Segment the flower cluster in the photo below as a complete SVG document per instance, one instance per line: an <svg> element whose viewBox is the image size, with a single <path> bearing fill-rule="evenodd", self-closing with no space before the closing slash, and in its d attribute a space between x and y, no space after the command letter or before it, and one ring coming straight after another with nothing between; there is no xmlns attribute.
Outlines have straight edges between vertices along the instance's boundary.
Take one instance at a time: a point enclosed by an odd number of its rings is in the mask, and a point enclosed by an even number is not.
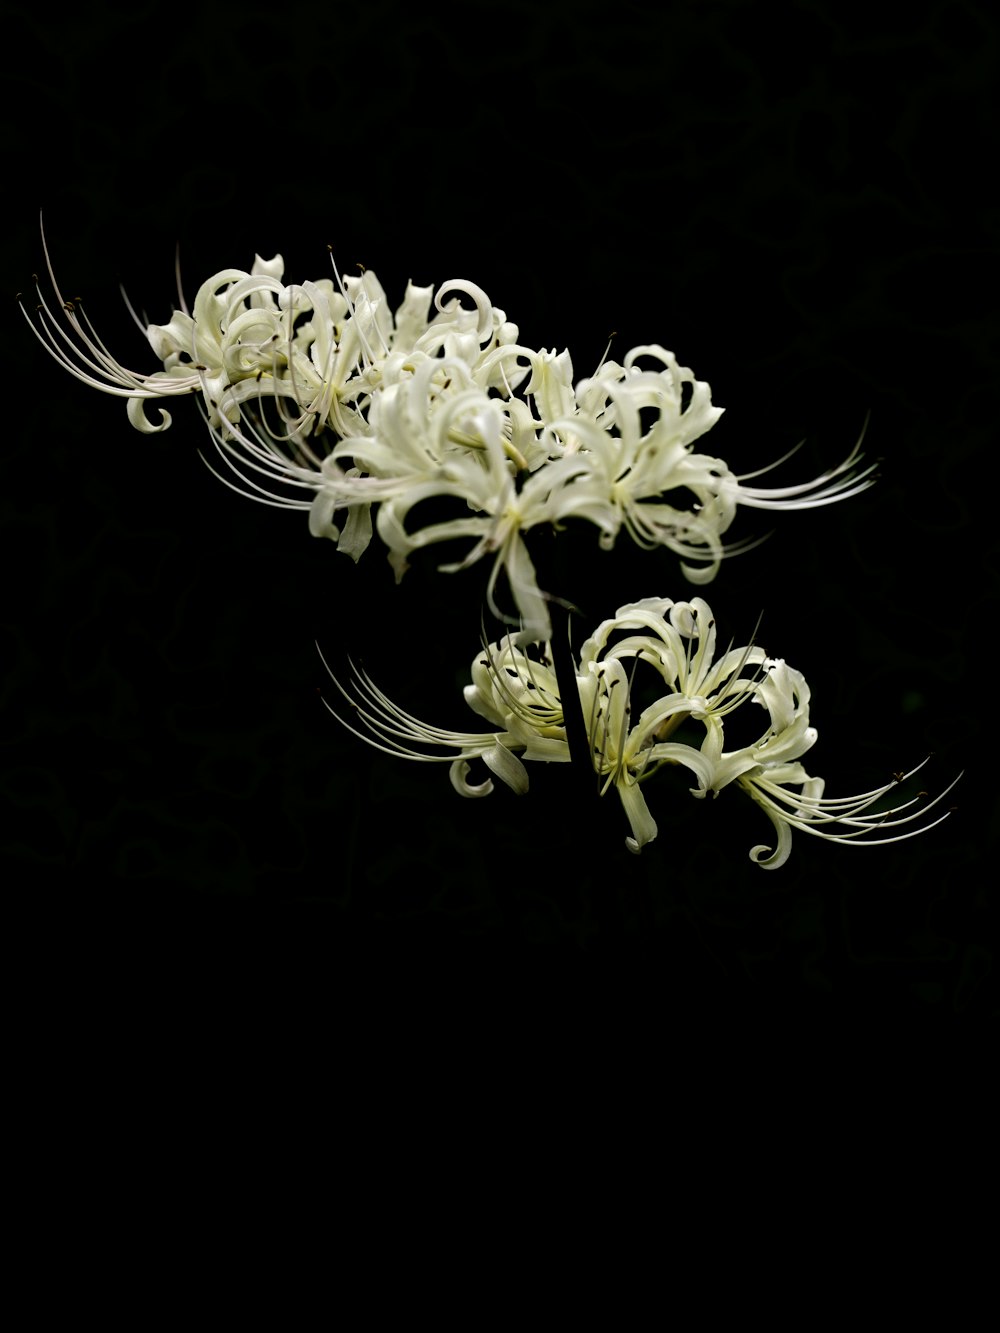
<svg viewBox="0 0 1000 1333"><path fill-rule="evenodd" d="M622 605L557 672L550 609L560 590L540 588L527 541L532 530L590 523L608 550L623 531L642 548L671 550L689 583L708 584L726 557L756 543L724 541L739 508L807 509L845 499L873 484L858 442L841 464L803 484L771 488L754 484L764 472L736 475L724 459L703 451L703 439L721 415L708 386L659 343L636 345L617 362L606 354L592 375L577 380L569 354L521 343L518 329L475 283L454 279L437 288L410 284L394 310L374 272L325 278L288 285L281 256L215 274L164 324L140 325L160 366L150 374L129 370L107 349L77 300L65 299L42 238L54 301L38 286L38 306L24 315L46 350L76 379L126 400L128 419L143 434L165 430L172 422L163 400L195 394L225 483L255 501L308 514L309 529L358 561L377 533L399 580L416 550L458 542L461 553L445 572L490 559L485 598L493 614L519 630L482 647L464 699L489 729L461 733L430 725L398 707L361 668L337 688L352 711L330 709L354 733L394 756L450 764L452 784L465 797L489 794L493 780L469 781L474 760L519 794L528 790L528 763L578 761L600 793L617 792L630 828L627 845L636 853L658 833L646 799L650 781L664 768L687 770L699 798L734 785L761 807L775 829L775 845L753 847L750 858L769 869L787 861L793 830L848 845L905 840L947 816L926 817L944 797L896 800L895 786L917 770L859 795L830 799L801 761L817 740L809 719L810 692L802 674L753 643L717 654L715 622L705 601L652 598ZM515 614L500 612L495 589L504 574Z"/></svg>
<svg viewBox="0 0 1000 1333"><path fill-rule="evenodd" d="M809 719L810 691L803 674L753 643L716 654L716 627L710 608L700 597L686 603L651 597L622 607L587 639L574 663L590 758L601 794L616 790L631 829L626 845L635 853L658 835L646 798L647 783L664 766L684 766L694 777L693 795L704 798L734 784L762 808L774 827L777 844L753 846L749 857L765 869L780 867L790 855L793 829L847 845L904 840L938 824L949 812L927 819L958 779L932 800L925 793L895 804L884 799L923 764L872 790L848 797L824 797L824 779L811 776L800 761L818 739ZM467 705L491 726L486 732L457 732L429 725L401 709L357 666L347 686L329 674L351 710L347 716L327 702L328 709L352 732L385 752L415 761L449 763L452 785L465 797L483 797L493 790L492 779L470 784L470 761L478 760L518 795L530 786L525 761L570 762L571 756L561 695L548 644L532 655L507 636L477 654L464 695ZM745 705L761 714L759 735L749 743L726 749L727 719ZM645 668L653 687L639 678L639 667ZM679 739L685 723L693 739Z"/></svg>
<svg viewBox="0 0 1000 1333"><path fill-rule="evenodd" d="M496 615L495 583L503 570L515 605L521 645L550 637L548 596L539 586L524 534L541 525L559 529L572 519L594 524L603 547L613 547L622 528L642 547L671 549L688 581L702 585L714 579L722 559L752 544L723 542L740 505L756 508L808 508L846 498L871 485L873 466L861 466L860 441L841 464L802 485L768 489L734 473L723 459L694 449L721 415L708 386L658 343L635 347L619 362L606 357L591 376L575 381L569 351L534 350L518 341L518 327L472 282L452 279L437 289L410 284L395 311L372 271L286 285L282 258L256 259L249 272L225 268L200 286L190 312L184 302L168 323L143 330L161 367L149 375L124 368L105 347L78 302L64 299L45 253L56 304L40 292L32 327L50 353L81 381L126 399L129 420L146 434L169 427L170 412L146 413L152 400L199 394L213 446L232 471L221 478L253 500L308 512L310 529L358 560L377 530L399 579L415 550L442 542L465 542L464 554L448 570L492 558L486 598Z"/></svg>

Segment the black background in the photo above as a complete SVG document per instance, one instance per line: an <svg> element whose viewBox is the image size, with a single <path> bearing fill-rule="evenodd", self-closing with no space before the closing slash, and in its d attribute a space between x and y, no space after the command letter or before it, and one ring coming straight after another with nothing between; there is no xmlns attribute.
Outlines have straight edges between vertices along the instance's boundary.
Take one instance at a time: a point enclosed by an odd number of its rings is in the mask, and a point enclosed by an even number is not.
<svg viewBox="0 0 1000 1333"><path fill-rule="evenodd" d="M729 3L682 5L253 6L173 20L156 4L92 8L54 23L40 10L5 6L4 269L9 295L5 513L3 846L10 949L35 977L35 997L152 996L165 1012L193 991L229 1012L277 995L339 1014L411 1014L434 994L438 1018L520 1010L554 1033L629 1022L676 1034L711 1016L735 1023L850 1024L888 1034L971 1029L995 1016L995 783L990 755L995 687L997 274L998 26L985 5L916 3L904 31L875 5L861 24L829 3ZM964 767L953 817L925 838L869 852L797 837L787 866L767 875L746 857L772 830L749 802L649 793L661 835L638 860L627 856L618 806L583 811L566 796L563 770L532 771L532 795L461 802L442 768L395 763L344 734L322 706L318 652L362 655L389 693L441 725L470 726L458 690L477 641L482 569L451 579L418 562L397 589L375 544L358 567L308 535L305 519L242 502L205 471L194 404L178 401L171 430L146 438L130 429L122 403L72 382L38 348L13 299L41 265L40 208L58 276L126 365L153 368L116 285L154 322L170 317L176 244L190 292L209 273L281 251L287 280L326 275L330 243L342 267L372 267L393 300L406 283L470 277L536 346L571 349L578 377L595 367L613 331L616 350L661 341L697 372L726 411L709 444L740 472L766 464L804 436L803 477L844 456L870 412L866 451L883 462L877 487L840 507L778 516L743 514L736 536L775 528L765 546L729 564L706 591L723 635L743 643L763 611L760 642L807 673L820 739L808 762L833 794L864 789L934 752L926 783L936 790ZM636 596L688 596L673 559L620 547L610 556L580 532L560 570L591 625Z"/></svg>

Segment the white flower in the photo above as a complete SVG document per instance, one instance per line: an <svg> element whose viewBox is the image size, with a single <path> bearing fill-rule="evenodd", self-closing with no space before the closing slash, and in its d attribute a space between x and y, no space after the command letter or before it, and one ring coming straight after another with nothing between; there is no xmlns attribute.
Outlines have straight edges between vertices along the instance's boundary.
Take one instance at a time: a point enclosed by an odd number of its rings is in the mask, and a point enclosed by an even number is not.
<svg viewBox="0 0 1000 1333"><path fill-rule="evenodd" d="M283 407L283 427L292 422L292 434L315 434L330 426L340 437L366 430L366 407L381 384L385 365L393 358L457 358L466 363L483 389L500 389L509 394L529 372L517 364L516 329L475 284L455 279L437 289L409 284L402 303L393 316L383 289L372 271L332 279L285 285L281 255L266 261L257 256L250 272L233 268L222 269L200 286L190 313L177 280L181 307L165 325L140 325L163 368L148 374L127 369L108 351L83 313L79 299L67 301L56 282L43 230L43 253L56 301L55 308L36 283L39 298L34 320L22 303L22 312L47 351L82 382L129 401L129 419L143 432L165 429L171 421L166 413L155 426L144 415L145 399L200 392L212 424L228 435L227 424L240 421L242 404L273 398L294 405L290 416ZM460 302L463 294L474 302L471 310Z"/></svg>
<svg viewBox="0 0 1000 1333"><path fill-rule="evenodd" d="M551 632L546 598L539 588L523 534L539 525L557 526L573 516L612 524L611 512L593 506L589 494L572 483L590 469L586 457L572 454L548 460L538 443L538 424L525 400L491 393L484 385L492 373L489 358L478 366L450 356L433 359L416 354L387 360L378 392L372 394L363 429L342 439L321 459L307 437L290 432L282 439L247 419L211 433L224 458L238 460L249 472L233 468L255 497L284 507L308 510L311 533L337 540L338 547L358 558L372 537L371 513L377 508L376 526L398 577L402 577L413 551L444 542L469 542L465 555L441 568L449 572L490 556L493 562L487 589L489 607L500 616L493 593L501 570L507 575L524 642L542 640ZM453 501L454 514L420 526L411 524L411 512L427 500ZM518 357L531 357L529 349L509 347Z"/></svg>
<svg viewBox="0 0 1000 1333"><path fill-rule="evenodd" d="M795 449L759 472L737 477L722 458L693 452L693 446L720 418L723 410L712 404L710 386L678 363L673 353L655 344L632 348L621 365L606 361L595 375L576 384L574 409L547 424L547 435L565 450L583 451L593 463L591 473L575 485L590 492L594 505L609 505L616 515L613 528L605 522L601 545L612 546L620 523L639 546L649 549L664 545L683 558L682 571L690 582L704 584L714 579L722 559L758 544L752 539L726 546L721 539L734 520L739 505L763 509L811 508L846 498L871 486L875 464L861 470L860 439L843 463L809 482L773 490L744 484L787 461Z"/></svg>
<svg viewBox="0 0 1000 1333"><path fill-rule="evenodd" d="M494 789L491 778L475 786L467 781L471 760L481 759L490 771L519 795L528 791L528 774L514 750L522 750L526 759L568 762L570 757L555 676L544 654L533 658L514 645L509 635L502 643L490 645L473 661L472 682L464 691L467 704L495 727L490 733L458 732L427 725L392 702L363 670L352 664L352 691L341 684L323 659L334 683L368 733L361 731L324 700L329 711L354 734L384 752L420 762L449 762L452 783L462 796L486 796Z"/></svg>
<svg viewBox="0 0 1000 1333"><path fill-rule="evenodd" d="M664 764L683 765L696 774L700 792L711 788L716 781L724 718L754 694L761 679L759 672L743 675L747 667L758 667L766 661L763 650L752 645L729 649L715 661L715 625L710 608L700 597L689 603L653 598L620 607L613 618L603 622L581 648L578 681L595 769L603 779L602 793L615 784L632 826L629 850L638 851L658 832L639 786ZM640 663L656 672L656 691L668 687L632 720L637 669ZM667 740L688 718L704 727L707 735L700 750L689 744Z"/></svg>
<svg viewBox="0 0 1000 1333"><path fill-rule="evenodd" d="M280 508L307 511L311 534L326 537L357 561L377 531L400 578L414 550L447 542L466 542L464 554L441 567L448 572L489 557L488 604L499 615L495 591L501 571L509 582L521 644L549 637L547 592L539 587L525 536L540 524L559 529L573 518L595 525L603 547L612 548L622 527L643 548L666 547L678 555L689 582L708 583L724 559L757 542L723 542L740 505L765 509L813 507L853 495L871 484L872 467L861 468L860 441L844 463L806 484L770 489L748 484L759 474L736 476L725 461L694 448L721 416L708 386L659 344L640 345L574 385L570 354L520 345L517 328L477 285L459 278L437 289L410 285L395 313L372 271L287 285L282 257L256 258L250 271L224 268L200 286L191 313L184 302L167 323L143 330L162 368L149 375L127 370L103 346L77 303L65 301L56 283L43 236L48 273L69 332L41 293L34 330L49 352L81 381L128 400L129 420L143 432L160 431L171 423L164 411L156 424L146 416L147 399L199 393L212 444L231 472L221 480L243 495ZM420 524L428 500L445 501L454 513Z"/></svg>
<svg viewBox="0 0 1000 1333"><path fill-rule="evenodd" d="M874 790L850 797L823 798L823 781L808 775L798 759L816 743L817 732L809 723L809 689L802 674L752 644L715 656L715 627L710 608L699 598L689 603L653 598L623 606L585 642L575 667L589 751L601 795L615 789L632 830L625 843L635 853L658 835L646 798L650 778L664 765L688 767L698 781L692 794L703 797L734 783L766 811L778 835L777 847L754 846L750 859L768 870L784 864L789 854L793 829L846 845L900 841L937 825L948 812L928 822L927 815L957 782L930 801L923 794L885 809L878 806L895 785L911 777L917 768ZM548 644L531 654L508 638L485 648L472 663L472 684L465 688L466 703L493 727L489 732L456 732L428 725L397 707L363 671L353 668L352 690L333 680L366 731L330 709L355 734L390 753L425 762L450 762L453 785L462 795L487 795L493 783L469 784L470 762L478 758L519 795L529 788L524 761L569 762L571 758L561 698ZM729 751L725 750L725 724L732 713L749 703L767 712L766 728L754 743ZM641 696L638 668L652 671L656 697L634 717L634 700ZM704 729L700 747L671 737L685 721Z"/></svg>

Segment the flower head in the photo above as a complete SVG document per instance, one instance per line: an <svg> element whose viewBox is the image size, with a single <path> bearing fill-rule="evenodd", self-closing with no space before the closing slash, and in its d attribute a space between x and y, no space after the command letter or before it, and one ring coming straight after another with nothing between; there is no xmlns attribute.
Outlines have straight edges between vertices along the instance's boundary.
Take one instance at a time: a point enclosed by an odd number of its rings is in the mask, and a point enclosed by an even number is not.
<svg viewBox="0 0 1000 1333"><path fill-rule="evenodd" d="M586 726L589 756L601 795L616 790L631 828L626 845L635 853L658 835L646 798L651 778L663 767L686 767L695 778L694 796L714 795L733 783L764 809L778 834L775 849L755 845L749 857L764 868L776 868L788 860L793 829L844 845L905 840L940 823L949 812L927 819L958 779L931 801L926 794L886 806L886 796L923 765L865 793L841 798L824 798L824 780L810 776L798 760L817 742L817 731L809 723L810 691L802 674L752 643L716 654L715 621L706 602L650 598L623 606L585 642L575 663L578 698ZM397 707L364 672L354 667L350 687L333 680L353 711L350 722L328 707L355 734L389 753L424 762L450 762L453 786L463 795L485 796L493 783L469 784L470 762L479 759L519 795L529 790L525 762L570 762L563 703L548 644L529 651L508 637L477 654L465 702L493 727L487 732L456 732L428 725ZM757 740L727 751L724 730L731 715L748 705L767 715ZM701 736L699 745L676 737L683 722Z"/></svg>
<svg viewBox="0 0 1000 1333"><path fill-rule="evenodd" d="M548 594L539 587L525 537L537 526L560 530L572 519L593 524L605 549L614 546L622 529L640 546L674 551L688 580L701 585L713 580L723 559L757 543L724 540L739 508L810 508L850 496L872 484L873 466L863 467L858 444L841 465L804 484L772 489L750 484L761 474L736 475L724 459L700 451L702 440L723 413L712 401L710 387L660 344L637 345L619 362L605 358L592 375L575 382L569 351L536 350L520 342L518 327L471 281L455 278L435 288L410 284L394 311L374 271L342 277L333 261L331 277L286 284L282 257L255 258L250 270L223 268L200 286L190 310L179 287L180 307L165 324L148 324L143 331L161 367L150 374L127 369L106 348L77 302L63 298L42 238L55 304L41 292L31 327L52 356L82 382L127 400L129 420L145 434L168 428L171 414L146 415L150 399L196 394L227 485L260 503L307 512L311 534L326 537L357 561L378 532L399 579L416 549L459 542L460 556L441 566L447 571L491 560L486 596L492 612L501 615L494 591L501 572L509 585L522 644L549 637ZM421 522L430 499L436 502L435 519Z"/></svg>

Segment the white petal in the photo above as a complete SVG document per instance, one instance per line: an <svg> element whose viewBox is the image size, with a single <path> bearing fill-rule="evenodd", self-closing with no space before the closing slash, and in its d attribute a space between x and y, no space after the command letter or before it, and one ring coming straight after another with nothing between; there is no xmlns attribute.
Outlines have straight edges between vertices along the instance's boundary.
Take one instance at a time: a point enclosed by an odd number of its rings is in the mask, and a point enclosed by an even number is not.
<svg viewBox="0 0 1000 1333"><path fill-rule="evenodd" d="M632 836L626 838L626 847L635 854L639 853L641 848L656 837L658 831L656 823L650 813L643 793L638 782L623 782L617 787L622 804L632 829Z"/></svg>
<svg viewBox="0 0 1000 1333"><path fill-rule="evenodd" d="M529 784L527 771L521 761L510 751L498 742L492 750L484 751L481 757L490 770L518 795L522 795L527 792Z"/></svg>
<svg viewBox="0 0 1000 1333"><path fill-rule="evenodd" d="M487 796L494 790L492 780L488 779L483 783L478 785L469 784L466 779L470 769L469 763L463 759L457 759L450 765L449 774L453 786L460 795L473 798Z"/></svg>

